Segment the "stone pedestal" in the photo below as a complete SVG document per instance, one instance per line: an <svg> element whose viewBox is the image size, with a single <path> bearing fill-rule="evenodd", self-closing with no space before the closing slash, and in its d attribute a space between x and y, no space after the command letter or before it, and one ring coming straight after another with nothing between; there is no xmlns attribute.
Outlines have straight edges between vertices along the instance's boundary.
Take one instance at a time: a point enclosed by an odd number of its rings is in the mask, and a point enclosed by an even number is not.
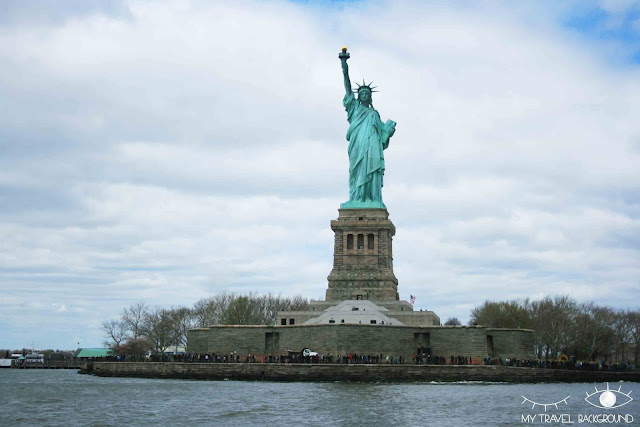
<svg viewBox="0 0 640 427"><path fill-rule="evenodd" d="M328 277L328 289L326 293L326 301L334 301L353 300L392 301L399 300L397 289L398 281L393 272L392 255L392 238L395 234L395 227L388 217L387 209L339 209L339 219L331 221L331 227L335 234L334 255L333 269Z"/></svg>

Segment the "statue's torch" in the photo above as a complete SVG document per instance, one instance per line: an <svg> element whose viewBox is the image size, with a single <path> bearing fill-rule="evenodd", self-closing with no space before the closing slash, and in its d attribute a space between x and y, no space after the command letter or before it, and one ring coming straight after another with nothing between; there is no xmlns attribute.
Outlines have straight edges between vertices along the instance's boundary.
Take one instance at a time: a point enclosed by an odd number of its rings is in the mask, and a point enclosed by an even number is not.
<svg viewBox="0 0 640 427"><path fill-rule="evenodd" d="M339 57L341 60L345 60L350 58L350 54L347 51L348 46L343 46L341 51L339 55Z"/></svg>

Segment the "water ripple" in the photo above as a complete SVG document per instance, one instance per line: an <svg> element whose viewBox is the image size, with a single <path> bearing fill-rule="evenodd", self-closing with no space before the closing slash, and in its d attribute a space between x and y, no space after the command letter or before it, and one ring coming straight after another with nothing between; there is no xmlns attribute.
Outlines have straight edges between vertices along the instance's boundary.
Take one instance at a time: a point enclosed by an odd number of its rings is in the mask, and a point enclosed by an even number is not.
<svg viewBox="0 0 640 427"><path fill-rule="evenodd" d="M200 381L122 378L101 378L79 374L70 370L26 370L0 369L0 393L5 399L0 408L0 418L4 425L85 426L116 426L127 425L146 426L194 424L244 426L254 424L288 425L302 423L306 426L347 425L370 426L502 426L521 425L521 414L531 414L530 407L521 405L522 395L541 401L547 401L556 395L575 395L563 411L572 415L594 413L595 409L587 404L581 396L594 386L589 384L513 384L475 382L403 384L333 383L282 383L227 381ZM617 413L631 413L636 420L640 418L639 402L619 408ZM640 394L640 383L622 383L624 391L634 390Z"/></svg>

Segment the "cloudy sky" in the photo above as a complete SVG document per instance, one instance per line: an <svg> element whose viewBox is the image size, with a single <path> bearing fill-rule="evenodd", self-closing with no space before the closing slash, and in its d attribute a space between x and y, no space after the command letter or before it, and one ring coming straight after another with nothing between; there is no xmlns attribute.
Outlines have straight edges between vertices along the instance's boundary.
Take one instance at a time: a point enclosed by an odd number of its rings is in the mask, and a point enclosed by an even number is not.
<svg viewBox="0 0 640 427"><path fill-rule="evenodd" d="M100 323L138 300L159 306L186 305L219 292L269 292L323 299L332 262L333 236L328 223L348 196L347 126L338 51L345 44L349 45L351 78L373 80L380 88L373 101L382 118L399 123L386 155L384 199L396 228L394 265L402 300L416 294L416 307L435 311L443 320L454 315L466 323L471 309L486 300L565 294L622 309L640 305L640 3L623 1L515 2L438 2L152 1L8 1L0 9L0 347L67 348L101 346Z"/></svg>

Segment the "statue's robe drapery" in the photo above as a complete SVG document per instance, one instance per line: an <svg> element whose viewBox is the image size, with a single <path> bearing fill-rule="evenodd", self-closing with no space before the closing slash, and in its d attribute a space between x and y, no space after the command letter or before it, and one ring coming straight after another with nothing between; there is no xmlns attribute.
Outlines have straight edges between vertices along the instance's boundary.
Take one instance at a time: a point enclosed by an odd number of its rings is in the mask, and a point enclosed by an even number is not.
<svg viewBox="0 0 640 427"><path fill-rule="evenodd" d="M349 142L348 151L350 165L349 174L350 202L378 202L383 207L381 192L385 167L383 150L387 148L389 143L389 127L382 122L378 113L373 107L367 107L361 104L351 92L344 96L343 104L347 112L347 118L350 125L346 137Z"/></svg>

